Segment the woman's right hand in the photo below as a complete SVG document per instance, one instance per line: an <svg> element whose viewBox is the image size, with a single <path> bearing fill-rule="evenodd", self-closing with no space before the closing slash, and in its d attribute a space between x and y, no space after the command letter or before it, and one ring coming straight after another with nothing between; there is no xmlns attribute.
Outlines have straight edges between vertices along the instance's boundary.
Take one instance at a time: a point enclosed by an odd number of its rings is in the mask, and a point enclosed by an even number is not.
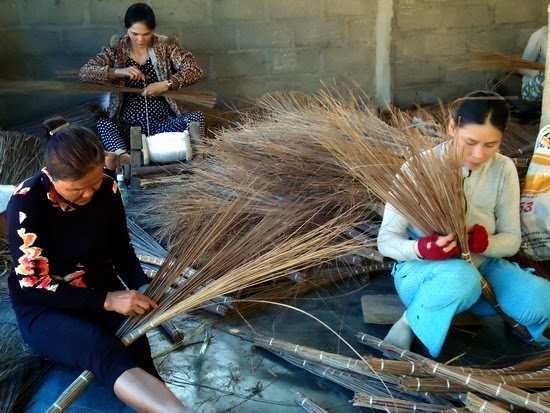
<svg viewBox="0 0 550 413"><path fill-rule="evenodd" d="M429 260L444 260L456 256L461 253L457 243L454 234L449 234L443 237L434 231L428 236L420 238L413 246L418 257Z"/></svg>
<svg viewBox="0 0 550 413"><path fill-rule="evenodd" d="M128 316L134 317L138 315L144 314L150 310L156 308L157 304L148 297L134 290L124 290L122 291L108 292L104 304L104 309L108 311L113 311Z"/></svg>
<svg viewBox="0 0 550 413"><path fill-rule="evenodd" d="M117 75L123 75L128 77L134 80L145 80L145 76L138 68L134 66L129 66L131 67L121 68L117 68L113 71Z"/></svg>

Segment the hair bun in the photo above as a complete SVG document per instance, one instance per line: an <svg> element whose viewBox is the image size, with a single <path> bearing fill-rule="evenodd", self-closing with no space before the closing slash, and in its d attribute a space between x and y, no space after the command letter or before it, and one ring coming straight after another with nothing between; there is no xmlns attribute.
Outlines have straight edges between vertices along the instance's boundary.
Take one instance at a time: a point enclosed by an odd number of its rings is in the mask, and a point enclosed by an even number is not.
<svg viewBox="0 0 550 413"><path fill-rule="evenodd" d="M65 127L70 125L68 121L64 118L60 116L56 116L48 119L43 122L43 126L46 134L46 138L50 138L52 136L57 132Z"/></svg>

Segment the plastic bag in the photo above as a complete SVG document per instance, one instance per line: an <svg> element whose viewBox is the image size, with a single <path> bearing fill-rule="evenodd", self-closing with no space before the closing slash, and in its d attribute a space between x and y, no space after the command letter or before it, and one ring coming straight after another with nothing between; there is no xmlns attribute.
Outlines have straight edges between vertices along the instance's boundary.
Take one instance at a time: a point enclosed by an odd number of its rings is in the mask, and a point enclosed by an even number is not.
<svg viewBox="0 0 550 413"><path fill-rule="evenodd" d="M550 259L550 124L539 131L535 146L534 153L527 172L521 194L520 205L520 212L522 232L522 249L533 261L538 261Z"/></svg>

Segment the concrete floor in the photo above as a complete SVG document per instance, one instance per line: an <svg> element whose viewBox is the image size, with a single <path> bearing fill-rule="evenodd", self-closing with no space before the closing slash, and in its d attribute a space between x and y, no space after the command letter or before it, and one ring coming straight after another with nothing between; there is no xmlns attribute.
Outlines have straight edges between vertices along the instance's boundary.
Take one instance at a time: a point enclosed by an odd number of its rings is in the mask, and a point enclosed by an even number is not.
<svg viewBox="0 0 550 413"><path fill-rule="evenodd" d="M353 392L295 366L239 337L239 335L250 336L253 330L263 335L322 350L357 357L333 333L312 318L297 311L275 306L258 309L255 315L246 319L225 319L214 316L182 317L175 320L193 344L155 359L160 374L178 397L195 411L203 413L226 412L279 412L304 411L294 400L294 392L298 391L328 411L347 413L371 410L352 406ZM364 324L361 306L361 295L393 292L392 280L388 274L376 273L366 287L363 280L340 283L300 298L294 304L331 326L361 354L380 354L356 342L355 335L359 330L383 338L390 326ZM482 326L465 329L452 327L439 361L444 361L460 356L459 362L465 365L495 363L513 364L536 350L508 331L499 318L486 318ZM43 384L33 396L25 412L43 412L80 372L59 367L50 370ZM95 381L67 412L132 412L117 400L110 390ZM149 334L153 355L158 354L172 345L161 330ZM199 355L205 334L201 329L206 326L212 337L203 356ZM427 349L416 340L411 350L427 356ZM202 331L196 337L192 337L195 331Z"/></svg>

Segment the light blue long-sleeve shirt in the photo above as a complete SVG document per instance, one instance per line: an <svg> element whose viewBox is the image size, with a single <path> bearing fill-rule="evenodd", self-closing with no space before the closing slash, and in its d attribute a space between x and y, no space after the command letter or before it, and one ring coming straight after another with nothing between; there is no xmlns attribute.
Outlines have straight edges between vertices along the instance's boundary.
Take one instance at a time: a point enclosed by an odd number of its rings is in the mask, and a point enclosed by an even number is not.
<svg viewBox="0 0 550 413"><path fill-rule="evenodd" d="M514 255L519 249L521 241L521 234L519 208L520 202L520 192L519 181L515 164L507 157L496 152L489 160L478 169L473 171L464 170L464 190L467 202L467 223L468 227L472 226L477 223L485 227L489 235L489 246L483 254L472 254L473 263L478 267L484 262L487 257L505 257ZM399 261L421 260L414 251L414 242L424 235L406 221L390 204L386 204L385 210L378 237L378 248L381 254ZM445 151L448 145L444 143L432 149L441 155Z"/></svg>

